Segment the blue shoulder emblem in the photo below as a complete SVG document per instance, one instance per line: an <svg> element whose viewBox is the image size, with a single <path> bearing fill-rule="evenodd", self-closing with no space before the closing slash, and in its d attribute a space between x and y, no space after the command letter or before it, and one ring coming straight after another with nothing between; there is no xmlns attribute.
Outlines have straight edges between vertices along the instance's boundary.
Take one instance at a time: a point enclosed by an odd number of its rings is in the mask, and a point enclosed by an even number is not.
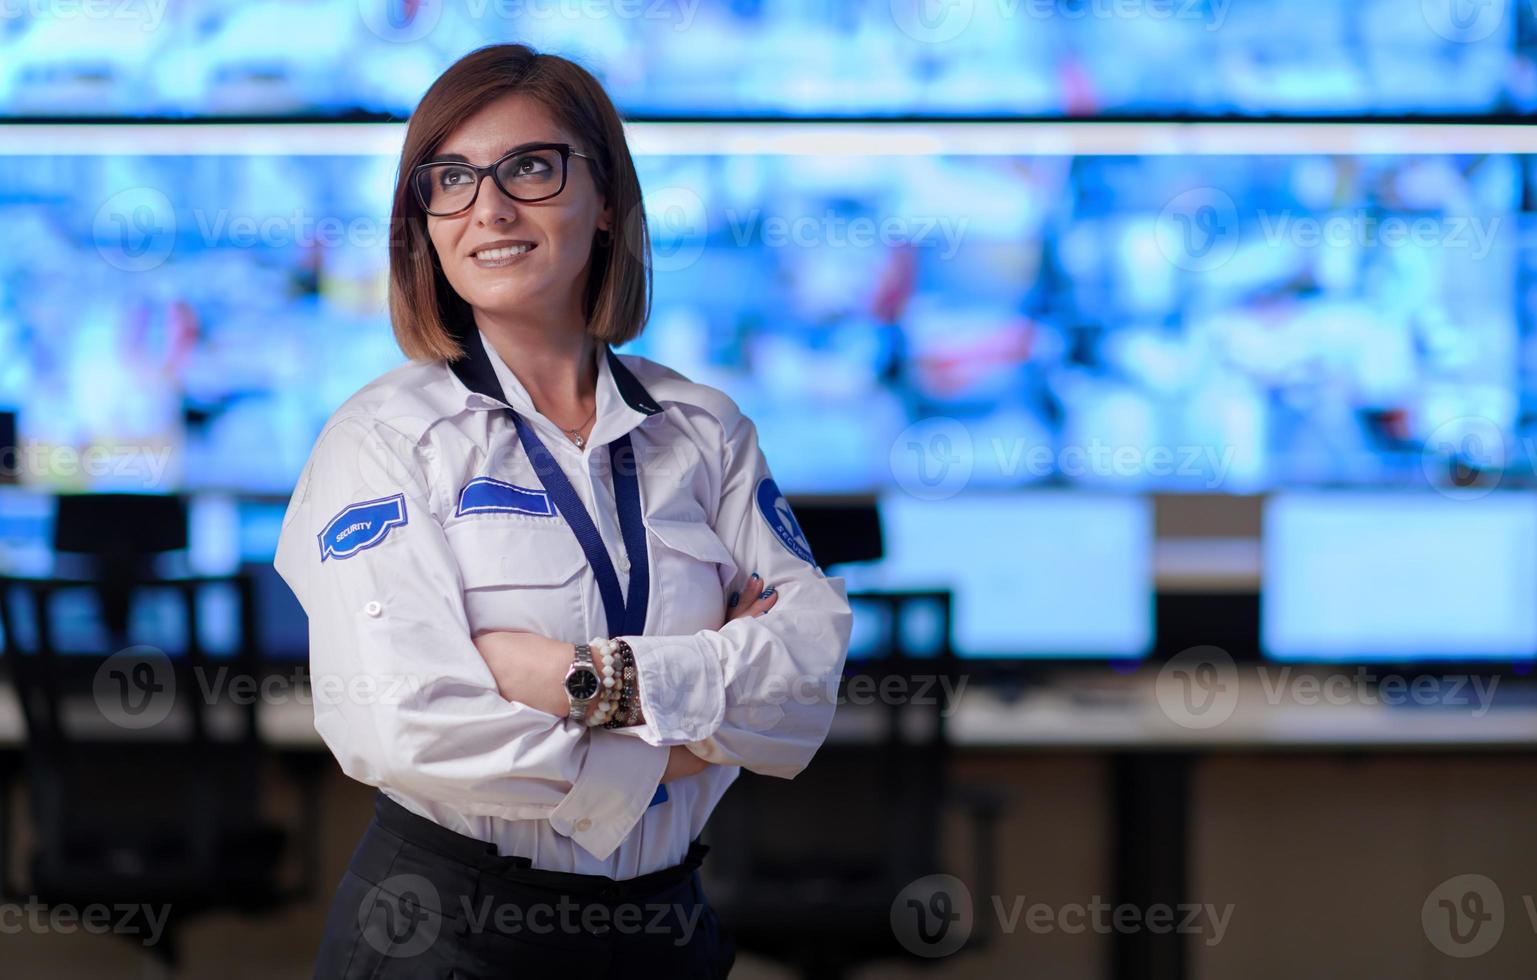
<svg viewBox="0 0 1537 980"><path fill-rule="evenodd" d="M462 488L456 508L456 516L485 513L515 513L539 516L555 516L555 511L547 492L523 487L486 477L478 477L473 479Z"/></svg>
<svg viewBox="0 0 1537 980"><path fill-rule="evenodd" d="M322 562L331 557L345 559L382 542L391 529L408 523L404 495L397 494L390 497L349 505L333 518L318 535Z"/></svg>
<svg viewBox="0 0 1537 980"><path fill-rule="evenodd" d="M812 565L816 564L808 541L795 518L788 503L771 477L764 477L757 486L755 495L758 510L783 546L793 554Z"/></svg>

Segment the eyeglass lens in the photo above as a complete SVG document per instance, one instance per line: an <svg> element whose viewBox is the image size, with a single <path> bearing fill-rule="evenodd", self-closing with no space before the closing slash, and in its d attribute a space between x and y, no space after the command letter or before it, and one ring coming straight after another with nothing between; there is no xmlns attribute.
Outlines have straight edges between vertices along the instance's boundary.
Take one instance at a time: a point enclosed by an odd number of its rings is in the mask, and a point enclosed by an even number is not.
<svg viewBox="0 0 1537 980"><path fill-rule="evenodd" d="M564 174L562 153L555 149L537 149L508 157L499 163L494 173L495 180L506 193L518 200L533 201L552 196L560 190ZM475 170L463 164L445 163L422 168L416 179L427 211L438 214L454 213L465 209L475 199L479 180Z"/></svg>

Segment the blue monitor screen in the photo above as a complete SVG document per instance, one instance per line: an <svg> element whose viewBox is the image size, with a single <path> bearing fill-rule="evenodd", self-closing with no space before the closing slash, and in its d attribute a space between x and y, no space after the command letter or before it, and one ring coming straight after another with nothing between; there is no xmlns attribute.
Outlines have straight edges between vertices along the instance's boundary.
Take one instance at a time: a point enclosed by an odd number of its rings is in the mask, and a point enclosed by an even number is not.
<svg viewBox="0 0 1537 980"><path fill-rule="evenodd" d="M1537 658L1537 493L1468 491L1460 494L1408 493L1286 493L1266 501L1263 532L1262 647L1267 656L1281 660L1322 661L1500 660Z"/></svg>
<svg viewBox="0 0 1537 980"><path fill-rule="evenodd" d="M1532 162L1515 155L1197 156L832 155L796 152L640 155L654 250L655 298L646 334L626 348L728 391L756 421L777 480L789 493L1071 486L1109 489L1250 493L1282 486L1440 486L1476 463L1515 485L1533 483L1533 459L1516 451L1535 426L1533 375ZM400 362L385 312L387 204L396 161L385 154L0 155L0 412L14 415L20 443L0 478L57 490L207 490L286 496L325 418L354 390Z"/></svg>
<svg viewBox="0 0 1537 980"><path fill-rule="evenodd" d="M629 3L499 0L82 0L0 6L0 116L406 116L438 73L467 51L489 42L520 41L582 61L599 76L623 111L633 116L1031 116L1042 117L1486 114L1524 112L1535 105L1531 5L1517 0L1016 0L938 3L929 0L775 0L646 0Z"/></svg>
<svg viewBox="0 0 1537 980"><path fill-rule="evenodd" d="M973 492L924 499L897 492L881 497L879 503L886 554L879 562L835 566L833 572L844 576L849 589L953 589L953 648L961 657L1134 658L1146 655L1153 644L1152 502L1144 496L1056 492L995 493Z"/></svg>

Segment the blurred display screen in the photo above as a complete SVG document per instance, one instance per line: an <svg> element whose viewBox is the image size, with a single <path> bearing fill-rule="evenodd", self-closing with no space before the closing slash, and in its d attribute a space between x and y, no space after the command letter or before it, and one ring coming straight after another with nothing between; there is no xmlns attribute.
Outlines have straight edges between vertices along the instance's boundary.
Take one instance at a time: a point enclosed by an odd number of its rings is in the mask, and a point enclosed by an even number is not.
<svg viewBox="0 0 1537 980"><path fill-rule="evenodd" d="M1457 493L1287 493L1267 500L1263 532L1264 564L1261 604L1262 648L1272 658L1303 661L1497 660L1537 658L1537 493L1468 491Z"/></svg>
<svg viewBox="0 0 1537 980"><path fill-rule="evenodd" d="M621 352L642 354L730 393L754 419L779 484L791 493L902 490L925 498L963 488L1057 487L1248 493L1290 486L1442 486L1491 472L1511 485L1533 485L1533 307L1532 162L1521 156L863 156L641 155L655 270L653 314L645 334ZM385 314L387 207L396 160L379 156L0 156L0 414L16 419L17 445L0 451L1 480L60 490L208 491L286 496L327 416L359 387L401 362Z"/></svg>
<svg viewBox="0 0 1537 980"><path fill-rule="evenodd" d="M0 5L0 115L32 117L406 116L435 77L465 52L489 42L518 41L579 60L591 68L630 116L1030 116L1041 117L1487 114L1524 112L1537 105L1532 7L1514 0L1251 0L1011 0L941 3L930 0L650 0L606 3L563 0L20 0Z"/></svg>
<svg viewBox="0 0 1537 980"><path fill-rule="evenodd" d="M879 499L886 556L878 562L835 566L831 571L845 577L848 589L953 589L953 647L960 657L1135 658L1148 654L1154 641L1152 502L1144 496L1062 492L968 493L940 500L922 500L897 492ZM853 653L876 654L851 641ZM924 649L922 641L906 639L913 648Z"/></svg>

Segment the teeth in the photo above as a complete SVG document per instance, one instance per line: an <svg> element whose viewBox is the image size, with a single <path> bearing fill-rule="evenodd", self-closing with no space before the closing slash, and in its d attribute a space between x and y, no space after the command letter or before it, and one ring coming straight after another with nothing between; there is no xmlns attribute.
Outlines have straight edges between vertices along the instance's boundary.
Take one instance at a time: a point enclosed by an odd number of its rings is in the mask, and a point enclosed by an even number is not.
<svg viewBox="0 0 1537 980"><path fill-rule="evenodd" d="M477 258L488 260L498 260L527 252L534 246L530 245L520 245L507 247L483 250L475 254Z"/></svg>

